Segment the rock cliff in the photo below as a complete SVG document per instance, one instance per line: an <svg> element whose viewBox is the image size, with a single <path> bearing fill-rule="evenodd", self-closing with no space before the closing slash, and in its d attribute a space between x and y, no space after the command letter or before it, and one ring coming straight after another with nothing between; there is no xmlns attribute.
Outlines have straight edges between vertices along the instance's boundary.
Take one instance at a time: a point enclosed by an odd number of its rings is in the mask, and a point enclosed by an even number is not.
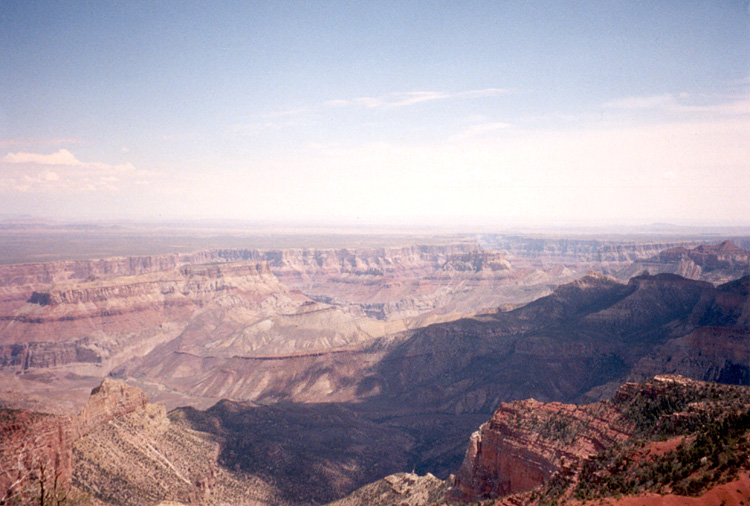
<svg viewBox="0 0 750 506"><path fill-rule="evenodd" d="M25 373L19 377L31 396L43 395L48 381L68 381L74 374L84 386L69 390L67 403L82 402L84 391L105 374L132 375L167 384L186 395L215 401L223 397L250 399L344 400L356 397L358 371L375 360L363 350L381 339L388 341L411 326L454 318L457 312L475 312L509 296L494 289L497 283L509 282L510 265L499 252L483 251L471 242L448 245L349 249L213 250L194 253L0 266L0 321L0 374ZM289 384L290 370L310 378L303 384ZM343 354L359 357L341 369Z"/></svg>
<svg viewBox="0 0 750 506"><path fill-rule="evenodd" d="M39 485L43 483L49 492L60 492L69 486L73 471L72 445L74 438L74 427L69 418L35 413L23 410L0 410L0 488L0 504L7 504L14 500L38 501L42 491Z"/></svg>
<svg viewBox="0 0 750 506"><path fill-rule="evenodd" d="M24 410L0 410L0 491L3 505L12 500L29 501L40 501L42 494L47 502L58 499L57 495L63 496L69 491L75 464L73 453L74 444L89 432L114 419L144 409L148 400L142 391L116 380L106 379L92 391L88 404L75 416L64 416L36 413Z"/></svg>
<svg viewBox="0 0 750 506"><path fill-rule="evenodd" d="M501 498L496 504L549 504L573 500L584 501L631 495L638 500L643 493L660 494L698 495L737 478L737 472L747 472L749 452L746 439L750 432L750 391L745 387L720 386L695 381L679 376L659 376L645 383L623 385L611 400L589 405L577 406L554 403L545 404L530 400L502 404L490 420L473 435L463 464L446 496L450 500L473 501Z"/></svg>
<svg viewBox="0 0 750 506"><path fill-rule="evenodd" d="M18 377L37 395L46 390L49 379L34 383L35 371L44 371L53 376L55 382L70 382L70 378L89 377L88 390L117 365L147 353L159 345L175 338L186 328L192 317L209 308L232 307L251 321L295 307L307 300L303 295L291 293L279 283L265 263L245 262L208 265L186 265L169 270L129 276L119 276L76 282L61 282L44 288L36 287L24 304L0 316L0 367L4 374L28 373ZM86 384L83 388L69 389L63 397L77 395L75 403L80 404L84 399ZM149 268L163 267L165 262L146 264ZM140 265L131 263L126 266L138 270ZM51 398L53 404L61 399Z"/></svg>
<svg viewBox="0 0 750 506"><path fill-rule="evenodd" d="M373 378L379 378L385 386L383 393L411 406L440 406L441 410L452 412L489 411L503 401L533 397L543 401L583 401L609 397L618 385L630 379L638 380L665 372L689 375L699 380L722 379L728 382L748 384L746 372L750 366L750 355L744 353L750 341L747 319L749 299L745 288L749 277L719 287L669 274L639 276L624 284L602 275L591 275L557 289L554 293L515 310L438 324L415 330L394 346L377 365Z"/></svg>
<svg viewBox="0 0 750 506"><path fill-rule="evenodd" d="M617 411L608 404L598 404L581 406L557 403L542 403L531 399L501 404L490 420L472 435L465 459L448 494L450 499L468 502L504 496L530 490L549 481L553 475L563 469L575 468L585 459L616 443L626 440L633 431L632 424L624 423Z"/></svg>
<svg viewBox="0 0 750 506"><path fill-rule="evenodd" d="M146 394L141 390L118 380L105 378L100 385L93 389L86 405L73 420L74 432L77 439L85 435L93 429L117 417L132 413L144 408L148 402Z"/></svg>
<svg viewBox="0 0 750 506"><path fill-rule="evenodd" d="M562 236L558 237L541 234L537 236L487 234L480 236L480 243L485 247L505 252L513 259L525 259L535 262L544 262L548 264L561 263L565 264L593 262L615 266L651 258L668 248L693 247L708 241L704 240L656 240L648 238L632 239L621 236L591 237Z"/></svg>
<svg viewBox="0 0 750 506"><path fill-rule="evenodd" d="M447 484L430 474L420 476L413 473L397 473L360 488L345 498L330 503L326 506L391 506L395 505L402 506L422 506L435 503L443 499Z"/></svg>
<svg viewBox="0 0 750 506"><path fill-rule="evenodd" d="M716 245L704 244L691 249L684 247L669 248L643 263L646 268L659 269L663 272L668 272L668 269L683 276L695 279L704 279L716 283L723 283L750 274L750 251L744 250L729 241L725 241Z"/></svg>
<svg viewBox="0 0 750 506"><path fill-rule="evenodd" d="M73 486L101 504L122 506L139 505L148 506L159 503L216 505L221 504L242 504L251 505L287 504L270 484L255 476L229 469L220 465L221 440L208 433L194 430L190 425L170 418L163 405L145 404L137 409L119 414L106 423L100 423L91 427L87 434L76 441L73 447L74 463Z"/></svg>

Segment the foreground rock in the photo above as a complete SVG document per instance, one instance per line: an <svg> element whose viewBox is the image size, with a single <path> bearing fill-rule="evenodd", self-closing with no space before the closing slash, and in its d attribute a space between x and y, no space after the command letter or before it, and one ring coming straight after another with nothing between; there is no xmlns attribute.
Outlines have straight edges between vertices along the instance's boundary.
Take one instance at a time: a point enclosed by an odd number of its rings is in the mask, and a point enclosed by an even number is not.
<svg viewBox="0 0 750 506"><path fill-rule="evenodd" d="M422 506L435 503L443 499L448 484L444 481L438 479L430 474L420 476L413 473L398 473L386 477L376 482L367 485L357 490L345 498L329 503L328 506L391 506L395 505L402 506Z"/></svg>
<svg viewBox="0 0 750 506"><path fill-rule="evenodd" d="M30 412L26 410L0 410L0 470L0 492L3 504L8 500L40 500L44 494L46 500L58 500L57 495L64 496L70 488L74 467L73 446L90 432L115 419L145 409L147 400L142 391L118 381L107 379L92 391L88 404L75 416L60 416Z"/></svg>
<svg viewBox="0 0 750 506"><path fill-rule="evenodd" d="M73 450L75 463L73 485L79 490L107 505L152 505L157 503L266 505L271 504L286 504L275 491L273 486L254 476L236 472L219 465L220 440L207 433L193 430L189 425L173 422L167 415L164 406L148 404L140 409L114 418L108 423L99 425L75 443Z"/></svg>
<svg viewBox="0 0 750 506"><path fill-rule="evenodd" d="M0 504L8 504L14 500L38 501L42 491L39 484L44 483L48 490L48 494L56 495L69 487L73 469L72 449L74 428L70 418L36 413L24 410L0 410L0 488Z"/></svg>
<svg viewBox="0 0 750 506"><path fill-rule="evenodd" d="M503 498L498 504L532 504L574 500L583 502L630 495L639 497L646 492L659 497L668 494L699 496L727 482L735 482L750 469L750 389L743 387L723 386L693 381L679 376L661 376L643 384L625 384L611 400L584 406L577 406L554 403L544 404L531 400L503 404L472 438L465 460L447 494L448 500L473 501Z"/></svg>

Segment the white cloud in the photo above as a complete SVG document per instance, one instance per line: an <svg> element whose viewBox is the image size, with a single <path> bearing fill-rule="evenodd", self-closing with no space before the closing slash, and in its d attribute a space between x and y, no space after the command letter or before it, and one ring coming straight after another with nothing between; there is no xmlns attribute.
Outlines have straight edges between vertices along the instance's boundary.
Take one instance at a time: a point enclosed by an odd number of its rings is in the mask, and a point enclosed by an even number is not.
<svg viewBox="0 0 750 506"><path fill-rule="evenodd" d="M496 88L486 88L456 92L426 91L396 92L378 96L365 96L333 99L317 104L287 109L266 114L259 116L261 120L256 122L232 125L228 130L228 135L238 135L251 136L266 132L301 126L311 120L306 116L333 110L353 109L374 110L389 110L403 108L436 101L454 99L477 99L493 97L508 94L511 90Z"/></svg>
<svg viewBox="0 0 750 506"><path fill-rule="evenodd" d="M332 99L317 105L302 107L280 111L266 115L266 117L291 116L306 114L325 108L361 107L367 109L374 109L381 108L385 109L405 107L427 102L450 99L463 99L482 98L498 96L510 93L509 90L497 88L487 88L485 89L470 90L459 92L445 92L429 90L405 92L395 92L379 96L365 96L341 99Z"/></svg>
<svg viewBox="0 0 750 506"><path fill-rule="evenodd" d="M678 94L664 94L660 95L628 97L607 102L602 105L604 108L634 111L657 111L673 113L690 113L719 116L750 115L750 96L743 96L727 99L726 97L696 96L685 93Z"/></svg>
<svg viewBox="0 0 750 506"><path fill-rule="evenodd" d="M21 164L25 163L32 164L51 165L78 166L83 165L71 152L65 149L61 149L55 153L47 154L33 153L21 151L14 153L9 153L1 159L4 163Z"/></svg>
<svg viewBox="0 0 750 506"><path fill-rule="evenodd" d="M136 180L148 180L160 175L155 172L138 169L129 163L115 165L102 162L82 162L72 153L64 148L54 153L47 154L21 151L7 154L0 159L0 191L11 192L29 192L33 191L58 193L107 191L112 192Z"/></svg>
<svg viewBox="0 0 750 506"><path fill-rule="evenodd" d="M676 103L674 96L670 94L664 94L662 95L627 97L607 102L602 105L606 108L623 109L644 109L670 107L674 106Z"/></svg>
<svg viewBox="0 0 750 506"><path fill-rule="evenodd" d="M333 107L351 107L380 108L396 108L412 106L421 103L442 100L460 98L468 99L471 98L481 98L497 96L509 93L508 90L496 88L485 88L487 89L471 90L460 92L421 91L405 92L397 92L377 97L359 97L348 99L334 99L323 103L324 106Z"/></svg>

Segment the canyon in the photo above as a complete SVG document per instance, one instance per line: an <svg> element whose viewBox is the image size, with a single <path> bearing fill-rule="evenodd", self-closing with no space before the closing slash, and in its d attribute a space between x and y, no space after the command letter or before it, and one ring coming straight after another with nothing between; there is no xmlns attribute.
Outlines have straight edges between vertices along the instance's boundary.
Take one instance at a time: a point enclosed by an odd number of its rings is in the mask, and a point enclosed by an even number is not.
<svg viewBox="0 0 750 506"><path fill-rule="evenodd" d="M530 436L521 433L502 455L529 458L530 464L482 492L467 492L479 482L462 467L470 435L494 413L501 425L510 412L561 413L586 428L575 451L590 456L630 434L602 412L588 413L582 406L620 395L622 384L668 374L737 385L750 385L750 281L747 251L729 242L705 244L691 239L643 243L559 242L493 238L499 249L485 249L491 239L479 237L480 243L469 240L414 246L266 250L234 249L0 266L0 395L14 442L25 438L12 427L49 427L34 433L48 434L40 446L70 448L45 458L59 461L63 479L104 504L150 504L167 499L184 503L319 504L340 499L357 489L360 497L415 504L440 497L450 475L460 469L449 497L465 499L514 493L518 488L551 481L565 462L582 462L551 447L526 455ZM159 474L119 487L125 468L140 476L145 469L160 469ZM93 408L103 388L114 399L128 391L131 401ZM475 461L493 434L471 442Z"/></svg>

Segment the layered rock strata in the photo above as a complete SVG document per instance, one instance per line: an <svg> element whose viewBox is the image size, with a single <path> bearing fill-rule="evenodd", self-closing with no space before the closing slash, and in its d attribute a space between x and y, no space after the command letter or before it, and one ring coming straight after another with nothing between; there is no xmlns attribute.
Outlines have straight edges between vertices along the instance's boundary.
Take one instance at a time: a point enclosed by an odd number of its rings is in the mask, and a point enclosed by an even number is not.
<svg viewBox="0 0 750 506"><path fill-rule="evenodd" d="M632 424L623 423L617 410L606 404L580 406L557 403L542 403L532 399L501 404L490 420L472 435L464 461L447 496L454 500L469 502L508 495L532 489L550 480L553 475L564 467L575 468L582 460L595 454L615 443L625 441L632 432Z"/></svg>
<svg viewBox="0 0 750 506"><path fill-rule="evenodd" d="M3 505L12 500L31 501L55 501L66 494L70 487L74 468L73 447L76 442L98 427L116 418L144 409L147 401L143 391L116 380L106 379L91 393L88 404L75 416L64 416L36 413L24 410L0 410L0 492Z"/></svg>
<svg viewBox="0 0 750 506"><path fill-rule="evenodd" d="M503 498L496 505L564 503L575 499L581 502L632 495L634 500L666 494L692 495L711 490L747 472L750 407L750 391L745 387L721 386L692 380L679 376L663 375L641 384L629 383L622 386L611 400L580 406L539 402L528 400L502 404L489 421L473 435L463 464L446 496L450 500L469 502Z"/></svg>

